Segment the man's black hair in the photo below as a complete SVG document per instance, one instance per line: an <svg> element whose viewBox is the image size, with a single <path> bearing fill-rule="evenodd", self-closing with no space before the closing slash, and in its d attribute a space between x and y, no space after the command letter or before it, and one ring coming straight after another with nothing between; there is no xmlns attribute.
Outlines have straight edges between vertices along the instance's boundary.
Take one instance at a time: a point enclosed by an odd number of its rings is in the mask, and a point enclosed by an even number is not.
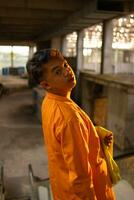
<svg viewBox="0 0 134 200"><path fill-rule="evenodd" d="M42 65L48 62L51 56L51 49L42 49L44 50L40 50L35 53L34 53L33 57L29 60L28 61L26 65L27 71L29 75L29 78L33 80L33 82L37 83L35 84L40 84L40 83L42 79L43 72Z"/></svg>

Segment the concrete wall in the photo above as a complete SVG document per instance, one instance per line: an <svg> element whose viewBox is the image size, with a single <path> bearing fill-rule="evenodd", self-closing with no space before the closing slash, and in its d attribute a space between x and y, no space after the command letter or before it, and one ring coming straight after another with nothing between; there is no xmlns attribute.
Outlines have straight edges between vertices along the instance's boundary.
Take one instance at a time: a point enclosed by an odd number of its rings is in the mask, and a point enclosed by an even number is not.
<svg viewBox="0 0 134 200"><path fill-rule="evenodd" d="M114 73L121 73L130 74L134 74L134 64L132 63L119 63L115 65L114 68Z"/></svg>
<svg viewBox="0 0 134 200"><path fill-rule="evenodd" d="M59 50L60 52L61 50L61 45L62 41L61 37L56 37L52 39L51 42L51 48L54 48Z"/></svg>
<svg viewBox="0 0 134 200"><path fill-rule="evenodd" d="M109 87L108 102L108 112L107 127L111 130L112 130L115 136L115 142L122 150L126 149L130 149L134 148L134 122L133 124L134 116L134 91L133 93L129 93L129 90L123 90L116 88Z"/></svg>
<svg viewBox="0 0 134 200"><path fill-rule="evenodd" d="M122 86L118 84L114 84L114 85L111 84L101 83L89 80L84 77L82 77L81 82L81 106L84 110L89 116L95 125L100 125L107 128L113 132L114 136L114 141L117 146L122 150L133 149L134 147L134 94L134 90L132 87Z"/></svg>
<svg viewBox="0 0 134 200"><path fill-rule="evenodd" d="M110 87L108 93L108 113L107 118L108 116L107 123L107 128L113 131L114 136L114 140L115 144L121 148L122 149L124 149L125 143L125 118L127 106L127 95L125 91L121 91L115 88Z"/></svg>
<svg viewBox="0 0 134 200"><path fill-rule="evenodd" d="M80 91L81 95L80 93L81 105L82 109L88 114L91 119L92 121L93 119L93 103L94 105L93 98L94 100L92 90L93 86L94 85L90 82L84 79L82 79L81 82L81 87Z"/></svg>
<svg viewBox="0 0 134 200"><path fill-rule="evenodd" d="M128 102L127 104L126 119L125 117L126 123L126 128L125 132L127 136L128 134L127 143L127 144L133 147L134 149L134 91L132 92L129 91L128 94L127 98Z"/></svg>

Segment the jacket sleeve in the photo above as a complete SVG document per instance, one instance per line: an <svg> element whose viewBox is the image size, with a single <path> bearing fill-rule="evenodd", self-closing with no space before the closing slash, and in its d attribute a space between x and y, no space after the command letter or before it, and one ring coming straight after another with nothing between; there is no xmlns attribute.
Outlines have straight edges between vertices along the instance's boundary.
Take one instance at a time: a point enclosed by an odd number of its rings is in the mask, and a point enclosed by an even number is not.
<svg viewBox="0 0 134 200"><path fill-rule="evenodd" d="M96 199L94 191L92 176L92 170L89 161L89 148L87 142L89 137L87 128L84 125L79 119L72 119L66 124L65 124L64 128L61 132L60 141L61 139L61 146L63 154L64 159L69 171L69 178L70 184L75 195L81 200L94 200Z"/></svg>

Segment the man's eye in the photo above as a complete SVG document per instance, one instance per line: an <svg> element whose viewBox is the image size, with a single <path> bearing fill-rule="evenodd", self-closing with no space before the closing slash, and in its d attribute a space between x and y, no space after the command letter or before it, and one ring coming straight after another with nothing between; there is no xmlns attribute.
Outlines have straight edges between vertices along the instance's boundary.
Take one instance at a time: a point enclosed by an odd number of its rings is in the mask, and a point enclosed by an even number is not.
<svg viewBox="0 0 134 200"><path fill-rule="evenodd" d="M67 68L68 66L67 62L66 64L65 62L64 67Z"/></svg>
<svg viewBox="0 0 134 200"><path fill-rule="evenodd" d="M55 71L56 75L60 75L61 74L61 70L57 70Z"/></svg>

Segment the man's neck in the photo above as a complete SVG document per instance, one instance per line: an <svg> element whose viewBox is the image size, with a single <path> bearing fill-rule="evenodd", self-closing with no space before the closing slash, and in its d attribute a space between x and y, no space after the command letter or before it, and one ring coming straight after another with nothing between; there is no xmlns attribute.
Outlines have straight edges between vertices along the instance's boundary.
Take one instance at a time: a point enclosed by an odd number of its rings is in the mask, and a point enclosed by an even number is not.
<svg viewBox="0 0 134 200"><path fill-rule="evenodd" d="M59 96L65 97L69 99L70 99L71 91L65 92L61 92L55 91L57 92L53 91L54 92L50 91L47 91L49 92Z"/></svg>

